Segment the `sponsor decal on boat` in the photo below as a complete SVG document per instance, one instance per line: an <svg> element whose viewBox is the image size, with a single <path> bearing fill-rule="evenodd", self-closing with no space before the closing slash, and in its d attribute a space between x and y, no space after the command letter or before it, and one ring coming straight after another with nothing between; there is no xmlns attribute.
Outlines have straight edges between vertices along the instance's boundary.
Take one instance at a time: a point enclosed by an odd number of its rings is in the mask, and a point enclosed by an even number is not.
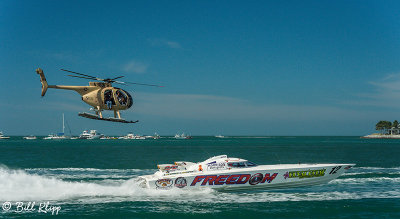
<svg viewBox="0 0 400 219"><path fill-rule="evenodd" d="M321 177L325 175L325 173L326 169L320 169L318 170L297 171L293 171L287 172L284 174L284 177L285 179L290 178L301 178L299 179L306 178Z"/></svg>
<svg viewBox="0 0 400 219"><path fill-rule="evenodd" d="M329 174L336 174L338 170L339 171L342 167L343 166L335 166L337 167L333 167L331 171L330 170Z"/></svg>
<svg viewBox="0 0 400 219"><path fill-rule="evenodd" d="M187 186L187 180L183 177L178 177L175 181L175 186L179 188L182 188Z"/></svg>
<svg viewBox="0 0 400 219"><path fill-rule="evenodd" d="M182 174L196 172L194 171L182 171L184 172L179 172L165 173L164 176L174 175L178 174Z"/></svg>
<svg viewBox="0 0 400 219"><path fill-rule="evenodd" d="M217 170L224 169L226 168L225 163L218 163L215 161L207 164L207 169L210 170Z"/></svg>
<svg viewBox="0 0 400 219"><path fill-rule="evenodd" d="M251 185L255 185L259 183L263 180L263 174L259 173L257 173L253 175L252 176L249 181L250 186Z"/></svg>
<svg viewBox="0 0 400 219"><path fill-rule="evenodd" d="M172 184L173 184L173 180L169 179L160 179L156 181L155 184L158 190L159 189L167 189L171 188Z"/></svg>
<svg viewBox="0 0 400 219"><path fill-rule="evenodd" d="M273 174L267 173L264 175L260 173L258 173L253 175L249 174L245 174L223 175L206 175L196 176L192 182L190 186L195 186L199 182L201 186L210 185L222 185L227 184L225 185L240 184L246 184L248 181L250 185L256 185L260 183L266 183L264 182L270 183L275 179L278 174L279 173L275 173Z"/></svg>
<svg viewBox="0 0 400 219"><path fill-rule="evenodd" d="M175 170L179 167L175 165L173 166L168 166L164 167L164 170Z"/></svg>

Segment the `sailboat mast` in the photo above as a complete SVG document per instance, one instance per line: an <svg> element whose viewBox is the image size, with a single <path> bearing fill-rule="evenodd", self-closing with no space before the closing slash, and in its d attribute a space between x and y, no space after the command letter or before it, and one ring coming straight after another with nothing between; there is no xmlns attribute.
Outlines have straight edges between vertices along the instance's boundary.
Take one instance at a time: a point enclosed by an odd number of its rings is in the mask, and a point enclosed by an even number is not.
<svg viewBox="0 0 400 219"><path fill-rule="evenodd" d="M64 118L64 113L62 114L63 116L63 135L65 133L65 129Z"/></svg>

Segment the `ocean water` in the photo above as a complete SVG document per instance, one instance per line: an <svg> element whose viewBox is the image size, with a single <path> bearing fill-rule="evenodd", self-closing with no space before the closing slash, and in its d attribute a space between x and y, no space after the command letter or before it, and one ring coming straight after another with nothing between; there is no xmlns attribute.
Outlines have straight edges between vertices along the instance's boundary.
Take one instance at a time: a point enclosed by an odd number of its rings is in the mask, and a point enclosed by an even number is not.
<svg viewBox="0 0 400 219"><path fill-rule="evenodd" d="M179 140L168 138L152 140L24 140L20 137L13 137L9 140L0 140L0 218L33 218L37 217L72 218L180 218L185 217L202 218L206 217L217 218L352 218L400 218L400 140L392 139L361 139L357 137L235 137L220 139L212 137L195 137L190 140ZM177 189L164 191L143 189L137 186L137 176L155 173L157 163L171 163L175 161L187 161L200 162L212 156L223 154L246 159L262 164L307 163L356 163L357 165L339 178L322 185L293 189L265 190L229 192L220 192L212 190L185 191ZM34 203L34 210L28 208Z"/></svg>

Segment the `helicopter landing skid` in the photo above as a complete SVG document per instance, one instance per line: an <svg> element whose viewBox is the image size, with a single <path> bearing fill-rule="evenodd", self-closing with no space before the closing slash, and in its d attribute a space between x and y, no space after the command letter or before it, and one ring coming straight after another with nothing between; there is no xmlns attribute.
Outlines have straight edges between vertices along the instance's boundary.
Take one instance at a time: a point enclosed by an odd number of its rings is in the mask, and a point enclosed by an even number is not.
<svg viewBox="0 0 400 219"><path fill-rule="evenodd" d="M108 118L101 118L98 116L97 115L84 112L85 113L78 113L78 117L79 116L91 119L100 120L115 122L126 123L135 123L139 122L138 120L134 121L129 121L122 119L110 117Z"/></svg>

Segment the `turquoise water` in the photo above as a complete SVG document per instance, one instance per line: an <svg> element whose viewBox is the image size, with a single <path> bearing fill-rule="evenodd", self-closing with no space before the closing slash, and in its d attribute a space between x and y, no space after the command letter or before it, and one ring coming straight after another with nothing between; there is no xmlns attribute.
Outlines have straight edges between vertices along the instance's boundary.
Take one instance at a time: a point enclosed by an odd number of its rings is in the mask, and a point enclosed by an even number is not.
<svg viewBox="0 0 400 219"><path fill-rule="evenodd" d="M0 209L0 218L50 217L65 218L77 217L110 218L166 218L189 217L199 218L210 217L253 218L258 217L289 218L400 218L400 140L392 139L361 139L357 137L239 137L220 139L212 137L195 137L190 140L177 140L169 138L154 140L22 140L20 136L7 140L0 140ZM170 163L183 160L197 162L220 154L247 159L260 164L297 163L357 163L356 167L351 169L344 175L326 184L298 189L221 192L211 190L189 191L178 190L156 191L148 190L138 187L135 180L137 176L155 173L157 163ZM47 202L51 206L60 207L57 216L38 211L39 204ZM16 202L24 203L35 202L36 211L18 211ZM8 210L4 210L4 202L9 202L12 207Z"/></svg>

